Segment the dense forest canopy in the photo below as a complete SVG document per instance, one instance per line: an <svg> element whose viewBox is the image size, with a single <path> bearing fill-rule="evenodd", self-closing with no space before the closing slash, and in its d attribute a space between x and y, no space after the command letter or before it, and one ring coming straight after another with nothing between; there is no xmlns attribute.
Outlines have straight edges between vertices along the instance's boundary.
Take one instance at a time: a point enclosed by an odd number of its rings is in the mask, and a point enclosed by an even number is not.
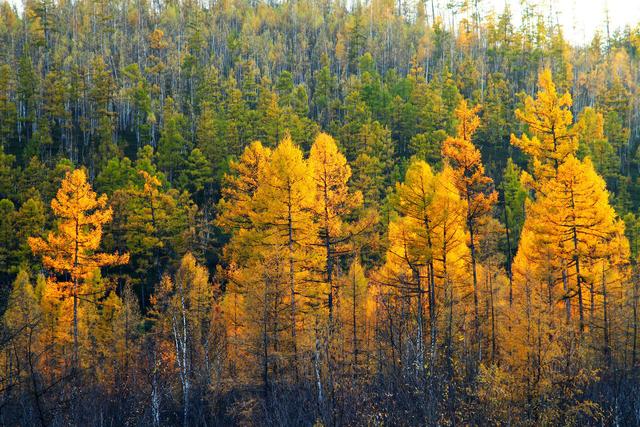
<svg viewBox="0 0 640 427"><path fill-rule="evenodd" d="M4 0L0 5L0 419L1 425L640 425L639 375L640 115L639 111L640 27L595 34L587 46L570 45L552 13L523 0L517 23L508 8L486 13L477 0L437 7L432 0L349 2L327 0L261 1L26 0L20 12Z"/></svg>

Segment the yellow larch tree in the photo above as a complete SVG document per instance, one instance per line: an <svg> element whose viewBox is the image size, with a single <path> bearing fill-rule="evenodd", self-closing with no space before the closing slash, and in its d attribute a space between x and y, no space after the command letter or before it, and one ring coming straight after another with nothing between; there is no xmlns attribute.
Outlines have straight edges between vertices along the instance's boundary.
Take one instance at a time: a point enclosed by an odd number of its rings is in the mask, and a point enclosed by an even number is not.
<svg viewBox="0 0 640 427"><path fill-rule="evenodd" d="M299 337L299 331L309 331L317 321L317 316L322 305L322 296L327 294L327 290L318 284L317 273L321 259L314 243L318 234L312 211L316 197L316 186L313 178L314 173L299 147L294 144L290 136L286 136L274 150L263 173L259 178L259 185L254 198L256 209L251 213L252 219L264 233L262 244L275 249L285 249L287 264L287 281L289 288L288 302L290 310L289 328L291 332L290 343L294 375L298 375L299 353L302 345L311 344L299 342L299 338L304 338L313 334L303 334Z"/></svg>
<svg viewBox="0 0 640 427"><path fill-rule="evenodd" d="M629 248L624 232L624 226L609 203L609 196L603 179L596 173L590 160L581 161L570 155L558 167L556 179L544 180L539 186L535 200L529 203L521 240L513 266L516 301L512 315L514 323L514 336L519 341L513 362L526 365L525 375L536 380L529 384L531 392L543 390L553 381L571 376L578 363L569 356L580 357L584 352L575 352L575 340L580 348L587 338L596 347L602 348L603 355L610 363L612 344L612 313L621 313L624 303L623 285L628 276L626 265ZM554 360L567 360L559 369ZM615 333L621 334L619 326Z"/></svg>
<svg viewBox="0 0 640 427"><path fill-rule="evenodd" d="M444 141L442 151L443 157L452 169L454 182L462 199L466 201L466 224L469 235L469 242L473 287L475 340L478 347L479 358L481 358L481 340L478 287L478 253L480 229L490 216L493 207L497 201L497 193L493 188L493 180L486 175L480 152L473 144L472 137L480 124L480 120L477 114L481 107L477 106L470 108L463 99L455 111L458 122L456 136L448 138Z"/></svg>
<svg viewBox="0 0 640 427"><path fill-rule="evenodd" d="M628 286L631 274L630 255L629 243L624 233L624 222L619 220L610 232L607 240L597 247L601 251L597 258L592 262L589 269L590 303L591 310L590 323L592 337L591 341L594 348L601 348L604 365L610 369L615 361L614 357L625 353L630 342L629 335L626 329L631 324L626 319L632 318L633 314L628 312L629 303L634 301L632 289Z"/></svg>
<svg viewBox="0 0 640 427"><path fill-rule="evenodd" d="M311 148L308 161L313 174L316 187L315 194L316 198L313 209L319 232L319 244L323 246L324 252L324 276L329 288L327 299L330 329L333 315L335 286L335 270L334 266L337 257L344 254L347 249L347 244L350 237L345 218L357 208L361 206L363 201L361 192L349 192L348 182L351 176L351 169L346 160L345 156L340 152L334 139L328 134L320 133L316 138Z"/></svg>
<svg viewBox="0 0 640 427"><path fill-rule="evenodd" d="M327 290L326 301L321 302L327 306L328 316L322 336L316 336L317 347L321 347L320 338L326 350L330 401L334 402L333 378L335 374L334 333L337 328L334 320L335 300L340 294L340 280L338 280L335 267L347 253L352 251L353 236L366 227L367 219L363 219L360 223L349 224L347 218L363 205L363 195L358 191L354 192L349 190L349 180L351 176L351 170L344 155L340 152L334 139L329 134L319 133L315 139L310 151L308 162L315 186L315 198L312 208L313 220L317 227L318 235L314 244L322 253L322 264L320 268ZM316 353L316 371L319 378L321 371L318 350ZM321 390L321 379L317 378L317 389ZM354 340L354 349L358 345ZM321 319L316 319L319 326ZM361 302L354 300L350 303Z"/></svg>
<svg viewBox="0 0 640 427"><path fill-rule="evenodd" d="M266 251L260 251L264 231L262 225L254 220L260 218L256 213L255 194L263 177L271 155L271 149L264 147L260 142L256 141L245 148L238 160L230 162L230 172L225 175L222 190L222 197L217 207L218 213L217 224L231 234L231 238L223 250L223 255L228 266L222 274L228 281L222 304L232 354L236 356L229 360L232 370L247 371L245 364L251 353L264 355L268 348L257 350L260 344L268 340L256 337L254 331L260 330L260 322L254 322L253 314L260 313L260 302L267 304L266 299L255 298L255 294L263 295L260 289L271 289L268 283L262 280L273 270L264 268L264 274L257 272L266 262L263 256ZM268 366L267 358L263 358L261 366Z"/></svg>
<svg viewBox="0 0 640 427"><path fill-rule="evenodd" d="M614 317L623 313L627 296L623 286L628 277L626 261L630 249L624 234L624 226L609 203L609 197L604 180L597 174L589 157L582 161L576 158L579 139L589 148L603 136L601 118L593 111L587 109L576 126L572 127L571 96L558 94L548 69L539 75L539 91L536 98L526 97L524 109L516 111L516 116L526 125L531 136L511 137L511 142L531 157L533 177L525 172L520 178L535 191L533 200L528 201L521 239L512 267L515 299L510 315L513 325L510 363L525 381L527 397L531 398L548 390L551 384L578 378L578 370L589 347L598 348L607 364L611 363L614 349L620 350L620 338L623 329Z"/></svg>
<svg viewBox="0 0 640 427"><path fill-rule="evenodd" d="M237 380L250 382L259 376L263 382L263 393L266 399L270 399L272 384L279 379L283 367L280 361L291 354L286 346L289 341L290 331L288 327L290 319L290 305L286 302L289 295L287 253L285 248L273 246L269 248L262 247L256 242L252 255L244 258L239 252L232 266L227 272L228 283L222 302L222 308L225 313L228 334L233 356L231 363L232 372L237 372Z"/></svg>
<svg viewBox="0 0 640 427"><path fill-rule="evenodd" d="M302 350L313 346L312 331L323 307L327 288L321 273L323 266L313 208L316 202L316 186L313 170L297 145L287 135L271 153L256 142L248 147L227 178L220 207L220 224L233 234L225 249L225 257L229 263L227 274L229 284L223 303L227 318L231 325L232 345L241 346L246 353L257 355L267 395L271 375L282 371L282 360L289 360L294 374L299 375L299 356Z"/></svg>
<svg viewBox="0 0 640 427"><path fill-rule="evenodd" d="M579 326L580 332L586 328L586 311L588 305L590 312L593 308L593 286L588 283L589 271L595 261L605 256L608 243L619 234L621 224L609 202L609 196L604 181L595 171L591 162L588 158L583 162L570 155L559 167L556 179L546 181L537 193L537 198L529 210L529 217L545 224L547 230L555 240L557 259L563 260L565 275L569 283L564 298L577 299ZM587 291L591 294L588 300ZM545 231L541 230L537 234L541 234Z"/></svg>
<svg viewBox="0 0 640 427"><path fill-rule="evenodd" d="M29 275L25 270L20 270L15 280L7 302L7 307L2 318L5 326L12 335L19 330L23 328L31 329L36 327L39 320L40 312L39 302L36 297L35 292L30 280Z"/></svg>
<svg viewBox="0 0 640 427"><path fill-rule="evenodd" d="M373 277L377 287L376 291L378 300L377 311L378 322L389 325L387 333L380 338L378 353L387 352L386 356L393 362L393 368L397 369L403 367L405 363L409 363L419 375L424 371L425 354L424 331L425 324L424 317L424 280L426 276L424 267L421 276L419 263L423 263L425 259L416 251L409 250L418 241L414 229L415 224L407 218L400 216L393 219L388 226L388 246L384 265ZM406 355L406 349L402 344L405 333L411 334L410 338L415 344L415 353ZM398 316L409 311L416 314L408 319L404 316Z"/></svg>
<svg viewBox="0 0 640 427"><path fill-rule="evenodd" d="M437 336L435 290L434 252L433 235L434 220L432 216L432 207L436 189L436 181L434 173L426 162L420 161L414 161L410 166L406 174L404 182L397 185L398 205L398 211L401 216L397 222L389 225L389 239L390 243L388 261L393 257L401 261L405 276L403 280L415 289L410 290L417 303L417 309L416 364L419 371L425 367L424 332L424 293L428 299L431 356L435 355L435 349Z"/></svg>
<svg viewBox="0 0 640 427"><path fill-rule="evenodd" d="M342 333L343 353L352 355L350 363L352 375L356 375L362 367L366 366L364 357L368 354L368 348L371 332L367 310L371 300L367 279L363 268L358 259L354 258L346 275L340 278L341 284L341 300L339 313L341 328L338 333Z"/></svg>
<svg viewBox="0 0 640 427"><path fill-rule="evenodd" d="M465 319L473 318L472 313L466 301L469 295L473 295L473 286L472 277L468 268L468 261L470 257L470 249L467 244L469 237L466 229L467 211L467 204L462 198L456 186L455 173L449 166L445 166L442 172L438 173L434 206L435 218L434 237L432 242L437 249L434 254L434 266L437 289L443 289L441 294L444 319L443 323L444 335L444 345L448 362L452 362L454 354L459 350L464 353L464 349L455 349L455 336L469 329Z"/></svg>
<svg viewBox="0 0 640 427"><path fill-rule="evenodd" d="M376 276L376 282L382 286L388 286L398 298L408 298L415 303L416 320L415 335L416 348L415 363L418 373L425 368L425 340L424 327L426 323L424 317L425 305L429 315L429 351L430 365L433 370L438 345L439 325L443 324L445 328L445 346L450 354L455 326L456 304L470 290L464 285L469 283L466 273L466 264L469 252L466 242L465 224L466 220L466 204L461 198L454 181L454 173L447 165L441 174L435 175L427 163L416 159L408 168L404 182L397 185L397 211L399 215L389 223L389 243L385 264ZM440 313L445 313L444 322L438 317Z"/></svg>
<svg viewBox="0 0 640 427"><path fill-rule="evenodd" d="M120 375L129 367L133 367L140 351L138 338L142 320L139 308L139 303L129 284L121 288L121 295L117 294L116 289L111 289L105 294L104 290L106 282L100 275L96 274L84 283L86 296L82 296L84 303L79 315L80 329L80 347L86 354L84 363L88 366L92 375L102 383L108 384L115 390L122 390L127 388L127 375Z"/></svg>
<svg viewBox="0 0 640 427"><path fill-rule="evenodd" d="M60 289L63 295L71 295L73 299L73 367L78 368L78 304L84 280L92 276L99 267L128 263L129 254L109 254L97 252L101 242L103 225L111 220L112 211L108 207L106 194L98 197L87 181L87 177L84 169L77 169L67 173L56 196L50 204L57 221L56 229L48 234L46 238L28 238L33 253L42 255L43 266L58 276L49 278L49 285Z"/></svg>

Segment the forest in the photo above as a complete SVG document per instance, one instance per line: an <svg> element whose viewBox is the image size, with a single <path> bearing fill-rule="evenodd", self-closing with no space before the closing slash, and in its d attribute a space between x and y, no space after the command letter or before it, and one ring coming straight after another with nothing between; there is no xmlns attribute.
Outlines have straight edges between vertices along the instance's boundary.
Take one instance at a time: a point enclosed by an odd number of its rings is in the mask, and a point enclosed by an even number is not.
<svg viewBox="0 0 640 427"><path fill-rule="evenodd" d="M640 26L595 32L586 45L570 43L552 11L523 0L517 18L507 6L492 12L480 0L442 3L431 0L267 0L25 0L21 8L0 0L0 426L187 426L640 425L640 155Z"/></svg>

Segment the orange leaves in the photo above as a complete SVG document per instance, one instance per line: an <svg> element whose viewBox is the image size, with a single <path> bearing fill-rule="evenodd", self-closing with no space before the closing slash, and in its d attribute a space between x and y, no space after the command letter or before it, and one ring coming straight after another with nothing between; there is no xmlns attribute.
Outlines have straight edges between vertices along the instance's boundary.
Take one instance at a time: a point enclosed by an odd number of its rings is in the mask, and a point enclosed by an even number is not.
<svg viewBox="0 0 640 427"><path fill-rule="evenodd" d="M258 186L253 199L253 210L250 214L253 224L263 231L268 228L272 229L266 237L266 244L290 246L292 252L307 251L306 247L315 237L317 228L312 219L312 210L315 202L316 190L312 172L300 148L287 136L280 143L270 156L268 163L258 178Z"/></svg>
<svg viewBox="0 0 640 427"><path fill-rule="evenodd" d="M607 348L611 325L620 320L615 318L624 307L622 285L629 278L625 265L628 259L629 249L622 222L617 217L609 202L604 180L598 176L589 160L583 162L570 155L559 165L556 178L539 182L535 200L529 204L520 244L513 264L514 294L513 329L524 348L520 353L521 364L534 353L547 354L547 359L537 363L549 366L551 357L566 358L562 340L579 331L580 345L588 339L594 347ZM533 322L537 323L536 337L527 333ZM545 371L544 377L559 374Z"/></svg>
<svg viewBox="0 0 640 427"><path fill-rule="evenodd" d="M233 234L224 251L230 265L227 274L230 281L222 304L233 332L233 343L248 349L258 345L266 353L290 356L292 364L297 364L298 352L313 348L312 329L318 327L324 328L325 314L331 313L332 303L331 295L345 282L336 278L339 269L336 259L352 250L350 238L360 230L353 231L345 219L362 205L362 194L349 192L348 182L351 176L351 169L332 136L321 133L316 138L307 159L288 134L272 152L256 141L246 148L238 162L231 164L232 174L226 176L218 223ZM271 363L267 359L261 359L265 366Z"/></svg>
<svg viewBox="0 0 640 427"><path fill-rule="evenodd" d="M105 195L98 197L87 181L85 171L78 169L67 173L56 196L50 203L54 214L59 220L55 231L49 233L46 239L38 238L29 238L29 244L33 252L43 256L43 263L45 267L60 274L69 274L72 279L83 279L91 275L95 269L103 266L123 264L128 262L128 254L108 254L96 253L101 241L103 225L109 222L112 217L112 210L106 207L107 199Z"/></svg>
<svg viewBox="0 0 640 427"><path fill-rule="evenodd" d="M480 125L480 120L477 114L481 108L480 104L470 108L468 106L466 100L462 100L459 105L459 106L455 111L455 115L458 121L457 132L457 137L467 141L471 141L472 136Z"/></svg>
<svg viewBox="0 0 640 427"><path fill-rule="evenodd" d="M401 217L389 223L389 239L390 243L387 261L391 265L398 262L407 264L404 268L413 266L419 268L433 263L435 269L445 271L449 268L448 274L452 274L451 266L466 257L467 253L465 242L465 204L454 184L452 170L448 167L438 174L434 174L428 164L422 161L416 161L411 164L406 174L404 182L397 185L398 203L397 209Z"/></svg>
<svg viewBox="0 0 640 427"><path fill-rule="evenodd" d="M443 156L452 168L453 178L462 198L468 202L468 221L474 223L481 217L489 213L497 200L497 193L492 189L493 180L485 175L485 171L480 152L472 143L472 136L480 124L477 113L481 107L477 106L470 109L464 99L456 110L456 116L459 120L456 138L450 137L445 140L442 151Z"/></svg>

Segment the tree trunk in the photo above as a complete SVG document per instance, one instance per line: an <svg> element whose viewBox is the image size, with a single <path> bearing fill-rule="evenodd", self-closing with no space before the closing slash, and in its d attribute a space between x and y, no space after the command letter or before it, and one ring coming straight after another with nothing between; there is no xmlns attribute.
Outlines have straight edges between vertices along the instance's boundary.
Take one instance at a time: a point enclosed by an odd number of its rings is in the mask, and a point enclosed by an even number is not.
<svg viewBox="0 0 640 427"><path fill-rule="evenodd" d="M356 295L357 289L355 269L354 267L352 282L352 290L353 294L352 299L352 324L353 354L353 376L355 377L357 369L358 361L358 354L357 331L356 306Z"/></svg>
<svg viewBox="0 0 640 427"><path fill-rule="evenodd" d="M269 343L268 336L268 322L269 292L269 280L265 279L264 283L265 285L263 299L263 330L262 345L263 349L262 356L263 386L264 398L268 408L269 406L269 388L268 361L268 347Z"/></svg>
<svg viewBox="0 0 640 427"><path fill-rule="evenodd" d="M512 263L511 259L512 253L510 233L509 223L508 218L507 212L506 201L505 202L504 212L505 226L507 246L507 271L509 283L509 307L512 307L513 303L513 286Z"/></svg>
<svg viewBox="0 0 640 427"><path fill-rule="evenodd" d="M604 344L603 349L606 366L609 368L611 367L611 362L610 339L609 332L608 309L608 297L606 283L605 266L605 262L603 259L602 272L602 284L603 306L603 334Z"/></svg>
<svg viewBox="0 0 640 427"><path fill-rule="evenodd" d="M414 280L416 280L417 292L417 333L416 342L417 346L416 363L416 375L418 376L422 373L424 366L424 341L423 326L424 322L423 317L422 290L419 272L414 269Z"/></svg>
<svg viewBox="0 0 640 427"><path fill-rule="evenodd" d="M474 226L469 218L468 223L468 227L470 235L470 247L472 268L473 288L474 316L474 329L475 343L477 347L477 352L478 358L477 362L481 362L482 358L482 346L480 333L479 314L479 310L477 276L477 268Z"/></svg>
<svg viewBox="0 0 640 427"><path fill-rule="evenodd" d="M494 305L493 284L491 276L488 272L488 277L489 290L490 302L490 309L491 321L492 335L491 339L492 345L492 353L491 360L495 362L496 352L496 333L495 312Z"/></svg>
<svg viewBox="0 0 640 427"><path fill-rule="evenodd" d="M568 296L568 284L567 273L566 269L563 269L562 273L563 283L563 288L565 295L565 300L566 320L566 324L569 325L571 321L571 301L569 297Z"/></svg>
<svg viewBox="0 0 640 427"><path fill-rule="evenodd" d="M289 261L289 277L291 318L291 332L294 370L295 380L298 381L298 360L297 347L296 324L296 320L297 316L296 311L295 271L294 251L293 228L292 208L291 191L291 187L288 190L288 239Z"/></svg>
<svg viewBox="0 0 640 427"><path fill-rule="evenodd" d="M78 329L78 293L79 281L78 276L79 272L77 270L79 266L78 258L79 260L79 222L77 218L75 221L75 234L74 249L73 278L74 282L73 287L73 336L74 342L72 368L76 372L79 366Z"/></svg>
<svg viewBox="0 0 640 427"><path fill-rule="evenodd" d="M319 326L319 321L316 315L315 336L314 363L314 370L316 383L317 393L317 402L320 415L324 413L324 403L323 390L321 378L320 365L320 353L321 345L320 347Z"/></svg>
<svg viewBox="0 0 640 427"><path fill-rule="evenodd" d="M635 267L636 271L634 273L635 276L633 282L633 300L632 304L633 308L633 320L632 359L632 367L635 367L636 363L637 353L637 345L638 323L638 317L637 313L638 305L638 275L637 266Z"/></svg>
<svg viewBox="0 0 640 427"><path fill-rule="evenodd" d="M437 345L437 320L435 290L435 276L433 260L429 261L429 307L430 329L430 372L432 375L435 364Z"/></svg>
<svg viewBox="0 0 640 427"><path fill-rule="evenodd" d="M584 330L584 315L583 300L581 278L580 265L580 261L578 251L578 244L577 229L575 223L575 208L574 195L572 190L571 192L571 208L573 213L573 217L574 225L572 226L572 230L573 248L574 252L573 257L575 265L578 298L579 316L579 325L580 337L582 337L582 333Z"/></svg>

